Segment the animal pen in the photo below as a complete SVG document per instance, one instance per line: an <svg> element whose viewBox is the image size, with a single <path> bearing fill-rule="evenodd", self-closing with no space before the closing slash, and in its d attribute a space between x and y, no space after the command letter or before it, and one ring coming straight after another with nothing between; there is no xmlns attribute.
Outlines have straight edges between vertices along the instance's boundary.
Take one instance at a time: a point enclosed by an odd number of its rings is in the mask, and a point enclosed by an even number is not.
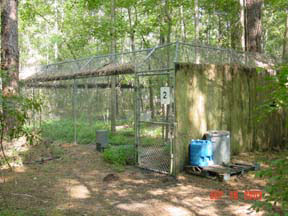
<svg viewBox="0 0 288 216"><path fill-rule="evenodd" d="M132 127L135 138L135 156L138 166L142 168L175 175L182 170L188 159L188 144L191 139L200 139L207 130L228 130L231 134L231 148L232 154L256 148L264 148L274 145L280 145L287 133L284 120L280 114L276 113L268 119L267 123L260 125L256 124L257 109L264 100L266 94L258 92L257 88L265 82L264 76L269 76L267 72L257 73L256 68L260 64L269 65L271 60L263 56L237 52L233 50L193 44L175 42L150 49L118 54L105 55L41 66L37 68L36 72L24 80L26 93L44 98L45 105L41 113L33 113L35 126L47 121L69 122L70 126L71 142L84 143L88 133L95 135L93 124L109 123L111 119L111 110L115 109L117 130L127 127ZM78 134L83 122L88 125L86 133Z"/></svg>

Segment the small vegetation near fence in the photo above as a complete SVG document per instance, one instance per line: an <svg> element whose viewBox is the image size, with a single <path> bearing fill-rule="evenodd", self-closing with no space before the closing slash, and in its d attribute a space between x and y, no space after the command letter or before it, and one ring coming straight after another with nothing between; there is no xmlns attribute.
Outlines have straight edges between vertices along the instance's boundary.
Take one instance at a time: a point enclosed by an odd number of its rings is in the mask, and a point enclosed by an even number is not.
<svg viewBox="0 0 288 216"><path fill-rule="evenodd" d="M134 145L135 141L134 134L134 129L131 127L123 127L122 129L118 130L116 134L109 133L109 143L108 147L104 150L103 155L104 158L107 162L120 167L122 166L135 164L135 150ZM43 122L41 126L41 130L43 139L50 142L54 142L73 143L75 138L74 135L74 124L73 119L68 119L66 120L52 120ZM98 121L92 124L84 120L77 120L76 127L77 133L76 135L78 144L95 144L96 138L96 130L110 130L110 125L102 121ZM161 139L161 128L151 128L143 126L142 130L145 135L141 140L143 146L148 146L154 143L159 143ZM129 122L118 122L122 125L133 125ZM168 145L167 149L168 153L170 148Z"/></svg>

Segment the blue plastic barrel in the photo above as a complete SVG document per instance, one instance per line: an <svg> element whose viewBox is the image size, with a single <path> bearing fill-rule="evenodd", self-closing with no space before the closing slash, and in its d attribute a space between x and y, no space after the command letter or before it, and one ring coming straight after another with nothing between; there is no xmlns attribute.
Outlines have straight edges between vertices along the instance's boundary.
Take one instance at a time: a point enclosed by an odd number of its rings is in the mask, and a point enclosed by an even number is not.
<svg viewBox="0 0 288 216"><path fill-rule="evenodd" d="M190 154L190 165L197 166L207 166L213 164L213 145L211 141L209 140L191 140L191 142L189 146Z"/></svg>

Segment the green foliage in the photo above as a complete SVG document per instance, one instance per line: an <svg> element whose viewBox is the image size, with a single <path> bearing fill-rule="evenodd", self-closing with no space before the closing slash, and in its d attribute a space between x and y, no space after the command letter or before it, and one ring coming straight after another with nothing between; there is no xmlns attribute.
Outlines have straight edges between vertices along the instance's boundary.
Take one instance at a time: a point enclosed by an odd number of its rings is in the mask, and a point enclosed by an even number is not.
<svg viewBox="0 0 288 216"><path fill-rule="evenodd" d="M69 143L74 142L74 126L73 120L53 120L44 122L41 127L42 135L43 139L52 142L64 142ZM100 130L104 129L109 130L109 125L103 122L96 122L92 125L84 121L77 121L77 144L95 144L96 136L96 130ZM110 133L110 131L108 135L109 139L109 144L118 146L121 145L133 145L135 141L134 133L133 128L125 128L115 134ZM160 137L161 133L161 128L143 128L143 132L145 133L145 136L141 138L141 144L147 146L156 143L162 142Z"/></svg>
<svg viewBox="0 0 288 216"><path fill-rule="evenodd" d="M52 120L44 122L41 127L42 135L43 139L48 140L52 142L57 141L70 143L74 142L74 124L73 120L69 119L65 119L67 120ZM82 144L91 144L95 143L96 137L96 130L103 129L108 129L108 125L104 123L100 122L96 122L92 125L91 125L85 121L77 121L76 125L77 135L77 143Z"/></svg>
<svg viewBox="0 0 288 216"><path fill-rule="evenodd" d="M48 214L46 214L44 209L34 209L24 210L8 208L9 209L0 209L0 215L3 216L45 216Z"/></svg>
<svg viewBox="0 0 288 216"><path fill-rule="evenodd" d="M42 108L42 102L38 98L34 98L26 97L22 95L18 94L16 90L11 90L11 92L6 92L4 95L2 90L1 92L0 99L0 144L2 153L7 164L11 168L8 157L6 157L3 145L3 141L6 140L10 141L24 136L27 140L30 145L38 141L39 141L38 137L38 132L34 130L28 128L27 126L31 117L31 112L40 112ZM0 76L2 79L2 86L11 79L6 71L1 71Z"/></svg>
<svg viewBox="0 0 288 216"><path fill-rule="evenodd" d="M52 142L63 142L70 143L74 142L74 124L73 120L68 119L64 120L53 120L47 121L42 123L41 130L43 139ZM96 138L96 130L102 130L104 129L109 130L109 125L105 123L100 121L93 124L90 124L85 121L78 120L76 124L77 136L77 144L95 144ZM109 133L109 143L112 145L130 145L134 144L134 132L132 128L126 128L114 134Z"/></svg>
<svg viewBox="0 0 288 216"><path fill-rule="evenodd" d="M126 132L116 132L118 133L114 135L110 134L109 137L109 143L112 145L133 145L134 143L134 133Z"/></svg>
<svg viewBox="0 0 288 216"><path fill-rule="evenodd" d="M64 1L56 0L28 0L19 2L19 12L21 59L24 63L37 53L40 58L36 61L43 63L49 63L69 58L81 57L91 55L109 52L109 46L112 39L111 34L111 1L89 0L68 0ZM192 41L195 37L195 29L194 22L190 22L195 10L193 1L184 0L170 1L166 1L148 0L144 1L130 0L116 0L116 16L115 31L117 35L117 51L130 49L127 39L133 34L136 49L139 49L159 44L159 29L167 37L170 32L171 41L180 40ZM199 1L200 23L200 33L199 37L202 43L207 43L220 46L240 48L240 34L241 30L240 21L240 6L239 1L221 0L205 0ZM283 43L283 37L285 29L285 10L287 7L287 0L265 0L262 19L263 29L263 49L276 56L281 55ZM55 44L59 49L59 56L55 59ZM166 6L170 17L164 12ZM168 31L169 22L171 25L171 32ZM130 18L128 14L128 8L130 12Z"/></svg>
<svg viewBox="0 0 288 216"><path fill-rule="evenodd" d="M50 120L52 121L43 122L41 126L41 134L44 140L51 141L49 142L60 141L72 143L73 141L74 136L73 133L73 122L72 120L68 120L56 121Z"/></svg>
<svg viewBox="0 0 288 216"><path fill-rule="evenodd" d="M263 202L259 201L255 203L253 207L257 210L264 209L270 213L274 215L279 215L275 213L275 206L278 205L283 213L288 214L288 186L287 181L288 183L288 151L286 154L282 155L281 159L278 159L271 162L269 168L261 170L257 174L258 177L264 177L268 179L268 183L265 188L265 192L263 198Z"/></svg>
<svg viewBox="0 0 288 216"><path fill-rule="evenodd" d="M106 149L104 151L103 156L106 161L112 164L117 165L123 166L126 165L132 165L135 163L134 158L134 146L132 145L123 145L121 146L110 146Z"/></svg>
<svg viewBox="0 0 288 216"><path fill-rule="evenodd" d="M268 183L265 188L264 201L262 202L257 202L253 207L257 210L264 209L271 213L275 210L275 205L279 205L282 210L288 214L288 154L286 151L284 155L279 153L279 158L271 162L269 168L259 171L257 175L268 179ZM260 119L267 116L273 112L281 112L287 110L288 106L287 88L288 80L288 65L283 65L278 68L278 72L276 76L271 76L263 87L260 92L267 94L267 101L260 108L262 115Z"/></svg>
<svg viewBox="0 0 288 216"><path fill-rule="evenodd" d="M10 96L3 96L3 94L1 98L2 100L2 107L0 115L1 125L1 130L5 130L5 135L11 139L18 138L22 136L27 136L29 140L29 137L31 130L29 131L25 126L26 123L28 123L30 117L29 114L32 111L37 112L41 111L41 103L36 99L25 97L20 95Z"/></svg>
<svg viewBox="0 0 288 216"><path fill-rule="evenodd" d="M58 145L53 144L49 146L49 149L52 157L57 158L59 158L63 156L65 152L63 148L62 148Z"/></svg>
<svg viewBox="0 0 288 216"><path fill-rule="evenodd" d="M273 98L275 101L277 106L275 107L280 108L287 108L288 106L287 88L288 86L288 65L281 65L279 69L279 73L277 73L276 80L275 80L277 84L274 86L274 90L272 94Z"/></svg>
<svg viewBox="0 0 288 216"><path fill-rule="evenodd" d="M287 95L288 79L288 65L282 65L277 68L277 75L275 76L266 77L265 84L259 87L258 90L260 94L266 95L266 99L258 108L258 119L256 119L260 122L274 112L280 112L288 108L288 99ZM259 68L259 72L263 71Z"/></svg>

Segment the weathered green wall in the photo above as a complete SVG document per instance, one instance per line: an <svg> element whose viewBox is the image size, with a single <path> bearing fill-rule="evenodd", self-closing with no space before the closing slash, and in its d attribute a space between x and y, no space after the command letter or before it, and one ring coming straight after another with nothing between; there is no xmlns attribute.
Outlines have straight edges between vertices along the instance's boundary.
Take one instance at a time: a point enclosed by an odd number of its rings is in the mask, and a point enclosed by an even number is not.
<svg viewBox="0 0 288 216"><path fill-rule="evenodd" d="M259 148L267 148L282 142L283 134L287 134L287 130L284 126L283 118L281 115L275 114L264 123L260 124L256 124L256 117L258 116L257 109L263 101L263 92L260 93L257 86L261 85L265 82L262 75L256 72L256 69L246 68L235 65L212 65L176 64L176 117L177 121L176 140L176 144L175 148L176 152L176 171L182 169L184 164L188 162L188 145L191 139L201 139L204 133L208 130L228 130L231 134L231 148L232 154Z"/></svg>

